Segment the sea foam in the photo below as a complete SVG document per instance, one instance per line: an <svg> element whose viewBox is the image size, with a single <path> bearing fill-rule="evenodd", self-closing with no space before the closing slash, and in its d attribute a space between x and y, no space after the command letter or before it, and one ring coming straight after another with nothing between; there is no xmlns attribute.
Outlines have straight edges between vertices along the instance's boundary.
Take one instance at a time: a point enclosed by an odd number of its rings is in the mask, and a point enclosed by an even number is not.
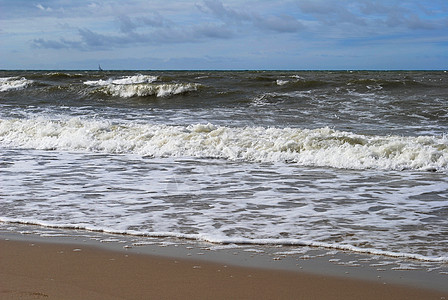
<svg viewBox="0 0 448 300"><path fill-rule="evenodd" d="M157 76L143 75L137 75L133 76L129 76L117 79L113 79L113 78L105 80L89 81L84 82L84 84L89 86L98 87L98 91L114 96L123 98L152 96L163 97L174 95L197 90L200 85L193 83L154 83L158 78Z"/></svg>
<svg viewBox="0 0 448 300"><path fill-rule="evenodd" d="M227 245L231 244L236 245L271 245L276 246L280 245L285 246L303 246L324 248L365 254L378 255L389 257L409 259L422 261L442 263L448 263L448 256L432 256L413 253L399 252L390 251L372 248L363 248L348 244L338 243L331 243L308 240L282 238L254 239L242 237L240 238L234 238L222 236L214 236L206 234L190 234L174 232L144 232L133 230L127 230L107 228L102 228L85 224L74 225L41 221L0 217L0 222L7 223L12 223L30 225L37 225L50 228L73 229L107 233L114 234L161 238L177 238L207 242L215 244L220 244Z"/></svg>
<svg viewBox="0 0 448 300"><path fill-rule="evenodd" d="M20 90L25 88L33 82L32 80L29 80L23 77L7 77L5 78L0 78L0 92L4 92L12 90Z"/></svg>
<svg viewBox="0 0 448 300"><path fill-rule="evenodd" d="M136 75L132 76L128 76L122 77L118 79L111 78L106 80L102 80L86 81L84 83L85 85L96 86L105 86L113 84L114 85L138 84L143 83L151 83L157 80L159 76L143 75Z"/></svg>
<svg viewBox="0 0 448 300"><path fill-rule="evenodd" d="M185 93L191 91L196 91L199 85L195 84L187 83L177 83L173 84L142 84L120 85L107 85L101 90L105 93L110 95L115 96L126 98L133 97L139 97L152 96L163 97Z"/></svg>
<svg viewBox="0 0 448 300"><path fill-rule="evenodd" d="M0 146L4 147L70 151L74 150L113 153L127 153L159 157L205 157L254 162L287 162L307 166L330 167L348 169L370 169L399 170L412 169L421 170L444 171L448 169L448 137L422 136L418 137L363 135L331 129L327 127L316 129L247 127L242 128L207 124L195 124L187 126L178 126L132 123L115 124L109 121L75 118L64 120L52 120L40 117L33 119L0 119Z"/></svg>

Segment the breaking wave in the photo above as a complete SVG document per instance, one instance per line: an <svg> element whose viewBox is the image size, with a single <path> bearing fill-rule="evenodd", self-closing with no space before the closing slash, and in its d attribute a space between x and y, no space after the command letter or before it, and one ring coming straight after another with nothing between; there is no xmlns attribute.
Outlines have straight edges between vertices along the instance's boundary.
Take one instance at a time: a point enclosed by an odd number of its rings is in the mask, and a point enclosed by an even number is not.
<svg viewBox="0 0 448 300"><path fill-rule="evenodd" d="M4 92L12 90L20 90L25 88L29 85L33 83L34 82L23 77L7 77L5 78L0 78L0 92Z"/></svg>
<svg viewBox="0 0 448 300"><path fill-rule="evenodd" d="M99 88L98 90L106 94L118 97L126 98L135 97L145 97L150 96L165 97L198 90L199 84L191 83L153 83L158 80L158 76L142 75L136 75L134 76L129 76L118 79L113 79L93 81L87 81L83 84Z"/></svg>
<svg viewBox="0 0 448 300"><path fill-rule="evenodd" d="M156 125L131 123L115 124L109 121L74 118L67 120L51 120L43 118L33 119L0 119L0 146L11 148L26 148L52 150L87 151L114 153L126 153L159 157L193 157L216 158L257 162L287 162L307 166L330 167L348 169L419 170L446 171L448 167L448 137L423 136L413 137L394 136L362 135L325 128L313 129L248 127L239 128L209 124L198 124L187 126Z"/></svg>
<svg viewBox="0 0 448 300"><path fill-rule="evenodd" d="M96 86L120 85L127 85L136 84L147 83L151 83L157 80L158 78L157 76L145 75L135 75L133 76L128 76L117 79L110 78L110 79L105 80L85 81L84 83L85 85Z"/></svg>
<svg viewBox="0 0 448 300"><path fill-rule="evenodd" d="M102 91L107 94L124 98L135 97L143 97L150 96L165 97L174 95L181 94L192 91L196 91L199 85L195 84L180 84L142 84L120 85L108 85L103 88L102 87Z"/></svg>
<svg viewBox="0 0 448 300"><path fill-rule="evenodd" d="M277 79L276 82L277 85L281 86L290 83L288 82L290 81L286 80Z"/></svg>

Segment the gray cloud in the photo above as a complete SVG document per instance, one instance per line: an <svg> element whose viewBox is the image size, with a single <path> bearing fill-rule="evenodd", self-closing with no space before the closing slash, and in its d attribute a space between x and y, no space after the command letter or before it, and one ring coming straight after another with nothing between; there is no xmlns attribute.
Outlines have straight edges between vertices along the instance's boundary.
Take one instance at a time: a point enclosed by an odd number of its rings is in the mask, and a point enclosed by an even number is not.
<svg viewBox="0 0 448 300"><path fill-rule="evenodd" d="M134 32L137 28L170 28L174 23L166 19L157 13L153 13L152 15L148 15L143 17L139 17L132 19L128 16L124 15L120 15L117 19L118 23L119 23L121 32L126 33Z"/></svg>
<svg viewBox="0 0 448 300"><path fill-rule="evenodd" d="M258 27L281 33L289 33L296 32L300 30L305 28L305 26L295 18L291 16L287 15L283 15L279 16L270 16L266 17L254 16L253 19L254 22Z"/></svg>
<svg viewBox="0 0 448 300"><path fill-rule="evenodd" d="M72 41L62 38L58 40L48 40L40 38L31 41L31 43L32 47L36 48L51 49L72 49L85 50L86 48L84 44L82 42L78 41Z"/></svg>
<svg viewBox="0 0 448 300"><path fill-rule="evenodd" d="M205 23L207 24L202 24L198 26L196 26L191 30L192 36L194 36L197 38L206 38L227 39L233 37L234 35L233 31L232 31L225 25L220 25Z"/></svg>
<svg viewBox="0 0 448 300"><path fill-rule="evenodd" d="M40 48L56 49L60 49L69 48L69 46L62 40L58 41L52 40L47 40L40 38L36 39L35 38L32 42L33 47Z"/></svg>
<svg viewBox="0 0 448 300"><path fill-rule="evenodd" d="M282 33L287 33L296 32L299 30L304 28L304 25L298 20L292 16L284 14L280 15L272 15L264 16L254 13L250 13L250 14L238 11L224 6L221 1L215 0L207 0L203 2L204 6L198 6L203 12L212 14L229 26L236 24L239 25L244 22L252 25L259 29L272 31Z"/></svg>
<svg viewBox="0 0 448 300"><path fill-rule="evenodd" d="M113 33L100 32L90 28L71 27L77 30L78 38L66 39L67 38L51 39L39 38L32 40L32 46L39 48L92 50L97 49L108 49L124 47L140 44L146 44L150 45L158 43L168 44L173 43L196 43L211 40L228 39L248 34L255 29L262 32L293 33L304 28L301 22L292 16L284 14L280 15L264 15L253 13L248 13L226 6L220 0L204 0L202 4L194 6L203 14L197 16L194 23L181 23L170 20L155 11L133 17L131 15L121 14L115 17L116 24L118 31Z"/></svg>
<svg viewBox="0 0 448 300"><path fill-rule="evenodd" d="M117 19L120 25L120 28L121 32L126 33L132 32L138 27L128 16L122 15L117 18Z"/></svg>
<svg viewBox="0 0 448 300"><path fill-rule="evenodd" d="M338 5L338 3L333 3L326 1L300 1L298 5L300 9L303 13L311 15L324 24L331 25L343 23L347 23L359 25L366 25L365 20L361 17L348 9L348 5L346 6Z"/></svg>
<svg viewBox="0 0 448 300"><path fill-rule="evenodd" d="M151 45L159 43L167 44L176 43L195 43L204 41L210 39L228 39L234 36L233 30L226 23L215 23L205 22L187 26L181 26L167 19L156 12L144 16L140 16L133 18L126 15L120 15L116 17L116 24L119 29L118 33L110 34L97 32L88 28L78 28L77 31L79 39L75 40L69 40L62 38L56 39L46 39L40 38L32 40L32 46L38 48L61 49L98 50L110 50L115 48L126 47L139 44L146 44ZM242 16L235 12L224 8L220 2L212 1L208 1L208 7L224 18L241 18Z"/></svg>
<svg viewBox="0 0 448 300"><path fill-rule="evenodd" d="M84 28L79 28L78 32L80 39L78 40L69 40L61 38L58 40L48 40L40 38L32 40L32 46L36 48L59 49L76 49L85 51L94 49L99 50L109 50L112 48L129 44L143 42L144 40L142 37L132 32L117 36L101 34L92 31L92 30Z"/></svg>
<svg viewBox="0 0 448 300"><path fill-rule="evenodd" d="M138 27L131 18L124 17L120 17L120 29L121 33L116 35L99 33L86 28L78 28L79 40L69 40L61 38L57 40L48 40L40 38L32 40L32 45L37 48L60 49L75 49L87 51L90 50L111 50L115 48L122 48L140 44L150 44L148 45L162 44L197 43L209 39L227 39L233 37L233 32L224 25L210 24L209 23L197 25L186 28L176 28L164 27L156 29L146 33L136 33Z"/></svg>
<svg viewBox="0 0 448 300"><path fill-rule="evenodd" d="M412 14L406 20L406 24L409 28L414 29L418 29L431 30L437 28L437 24L436 24L433 22L426 21L421 19L418 15Z"/></svg>
<svg viewBox="0 0 448 300"><path fill-rule="evenodd" d="M152 13L154 14L143 17L138 18L139 21L143 24L147 26L154 27L163 27L165 28L170 27L174 24L171 21L165 18L158 13Z"/></svg>
<svg viewBox="0 0 448 300"><path fill-rule="evenodd" d="M83 44L89 47L94 48L102 48L107 46L114 45L121 41L116 37L103 35L104 34L99 34L94 32L89 29L79 29L79 33L81 37L82 41Z"/></svg>
<svg viewBox="0 0 448 300"><path fill-rule="evenodd" d="M309 37L311 32L313 39L332 39L345 42L351 38L365 38L372 39L388 34L392 36L402 35L407 30L430 30L448 27L448 19L435 18L426 18L425 14L415 14L413 5L405 6L400 2L375 2L364 0L357 1L353 0L344 1L344 6L338 0L303 0L294 5L293 9L274 13L267 10L244 10L240 5L231 7L218 0L205 0L199 4L192 6L199 10L199 14L189 11L184 14L179 14L180 18L170 20L165 16L172 16L176 14L160 14L155 10L140 14L120 14L115 16L115 21L116 30L107 32L96 30L91 27L72 26L70 30L75 29L76 36L70 38L37 38L31 41L33 47L57 49L102 50L109 50L137 45L154 45L209 42L216 40L229 40L233 38L240 38L263 34L263 39L269 39L272 33L293 34L299 37L298 33L305 34ZM35 11L43 9L34 6ZM428 9L428 13L434 13Z"/></svg>
<svg viewBox="0 0 448 300"><path fill-rule="evenodd" d="M224 7L221 1L213 0L205 0L203 2L204 6L198 6L200 10L207 13L209 12L223 21L227 23L239 22L246 21L250 21L251 17L244 13L239 12L230 8Z"/></svg>
<svg viewBox="0 0 448 300"><path fill-rule="evenodd" d="M430 9L425 7L425 4L418 1L403 2L391 1L356 1L352 0L344 2L345 5L341 5L340 1L305 0L298 3L299 10L307 16L311 16L323 26L331 25L337 27L346 24L353 24L358 26L369 27L373 30L381 28L385 26L390 28L417 29L428 30L444 28L444 18L440 19L436 17L437 13ZM426 19L421 17L423 16L430 16Z"/></svg>

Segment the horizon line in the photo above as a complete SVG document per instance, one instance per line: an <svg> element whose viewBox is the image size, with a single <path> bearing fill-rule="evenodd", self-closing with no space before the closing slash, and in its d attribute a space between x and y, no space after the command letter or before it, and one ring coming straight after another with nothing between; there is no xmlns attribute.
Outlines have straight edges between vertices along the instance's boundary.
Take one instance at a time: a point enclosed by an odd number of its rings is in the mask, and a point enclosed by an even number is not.
<svg viewBox="0 0 448 300"><path fill-rule="evenodd" d="M314 71L338 71L342 72L359 71L393 71L434 71L447 72L448 69L341 69L300 69L104 69L100 70L92 68L93 69L35 69L31 68L29 69L0 69L0 71L94 71L98 72L131 71L162 71L166 72L173 71L171 72L178 71L182 72L185 71L196 72L211 71L234 72L251 72L262 71L285 72L292 72L297 71L301 72Z"/></svg>

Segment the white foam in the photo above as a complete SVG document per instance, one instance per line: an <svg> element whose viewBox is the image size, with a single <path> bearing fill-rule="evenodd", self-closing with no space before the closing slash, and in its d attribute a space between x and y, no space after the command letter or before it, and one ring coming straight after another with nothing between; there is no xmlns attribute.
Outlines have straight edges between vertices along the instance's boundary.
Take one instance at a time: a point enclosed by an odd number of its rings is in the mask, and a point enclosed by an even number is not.
<svg viewBox="0 0 448 300"><path fill-rule="evenodd" d="M442 217L448 185L443 173L380 171L374 170L350 171L325 168L304 168L282 163L264 164L193 158L143 158L136 155L113 155L98 153L72 151L8 150L3 149L1 220L52 227L71 228L154 237L170 237L200 240L220 244L226 243L312 246L333 249L437 261L446 256L446 241L442 239L447 220ZM195 126L202 134L214 133L213 126Z"/></svg>
<svg viewBox="0 0 448 300"><path fill-rule="evenodd" d="M140 75L128 76L117 79L111 78L106 80L88 81L84 82L85 85L96 86L118 85L128 85L132 84L151 83L157 80L158 78L157 76L145 75L144 75L138 74Z"/></svg>
<svg viewBox="0 0 448 300"><path fill-rule="evenodd" d="M211 236L207 234L188 234L173 232L144 232L132 230L123 230L108 228L101 228L93 226L80 225L74 225L41 221L37 221L4 217L0 217L0 222L7 223L14 223L30 225L37 225L51 228L72 229L77 229L115 234L122 234L147 237L170 238L178 238L208 242L215 244L230 245L269 245L300 246L316 247L330 249L355 252L358 253L378 255L390 257L410 259L432 262L444 263L448 263L448 256L430 256L411 253L387 251L373 248L363 248L347 244L331 243L313 241L296 239L268 238L262 239L252 239L243 237L239 238L231 238L227 237Z"/></svg>
<svg viewBox="0 0 448 300"><path fill-rule="evenodd" d="M74 150L113 153L124 153L163 157L207 157L254 162L288 162L306 166L314 166L350 169L367 169L400 170L408 169L444 171L448 169L448 139L445 135L440 137L430 136L406 137L400 136L369 136L334 130L327 127L316 129L250 127L238 128L208 124L196 124L188 126L175 126L132 123L114 124L109 121L75 118L64 120L53 120L42 118L26 119L0 119L0 146L4 147L52 150Z"/></svg>
<svg viewBox="0 0 448 300"><path fill-rule="evenodd" d="M289 83L289 81L285 80L283 80L277 79L276 82L277 85L281 86Z"/></svg>
<svg viewBox="0 0 448 300"><path fill-rule="evenodd" d="M0 78L0 92L3 92L13 90L20 90L25 88L33 82L32 80L27 80L26 78L22 77L21 78L17 77L8 77L4 78Z"/></svg>
<svg viewBox="0 0 448 300"><path fill-rule="evenodd" d="M136 84L114 85L107 85L103 87L103 92L110 95L115 96L126 98L133 97L139 97L152 96L163 97L175 95L197 90L199 86L198 84L188 83L176 83L172 84Z"/></svg>
<svg viewBox="0 0 448 300"><path fill-rule="evenodd" d="M196 91L200 85L193 83L160 83L156 84L154 83L158 78L157 76L143 75L135 75L120 78L118 79L111 78L106 80L88 81L84 82L85 85L96 87L102 92L113 96L125 98L134 97L143 97L150 96L165 97L192 91Z"/></svg>

